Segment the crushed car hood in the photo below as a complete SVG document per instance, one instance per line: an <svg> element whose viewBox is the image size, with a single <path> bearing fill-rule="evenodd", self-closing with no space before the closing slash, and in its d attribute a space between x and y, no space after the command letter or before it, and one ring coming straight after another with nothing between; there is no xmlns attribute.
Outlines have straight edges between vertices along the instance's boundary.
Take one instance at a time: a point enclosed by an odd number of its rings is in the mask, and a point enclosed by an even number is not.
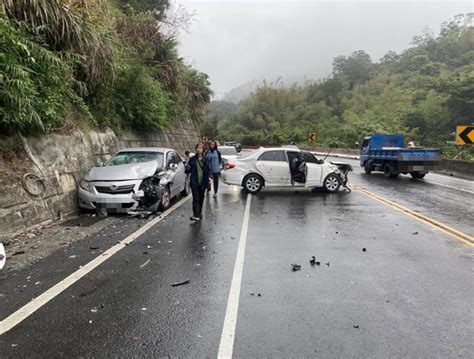
<svg viewBox="0 0 474 359"><path fill-rule="evenodd" d="M133 164L111 166L95 167L90 170L89 176L87 176L86 180L91 181L132 180L141 179L154 175L158 168L158 165L156 161L145 162Z"/></svg>

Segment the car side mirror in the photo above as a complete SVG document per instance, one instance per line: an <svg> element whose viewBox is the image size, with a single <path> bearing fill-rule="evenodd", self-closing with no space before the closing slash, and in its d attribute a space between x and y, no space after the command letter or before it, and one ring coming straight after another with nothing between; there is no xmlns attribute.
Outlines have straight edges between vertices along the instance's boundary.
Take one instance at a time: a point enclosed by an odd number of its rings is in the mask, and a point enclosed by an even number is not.
<svg viewBox="0 0 474 359"><path fill-rule="evenodd" d="M324 160L323 159L319 159L318 162L320 164L324 164Z"/></svg>
<svg viewBox="0 0 474 359"><path fill-rule="evenodd" d="M175 163L173 163L169 165L169 169L175 171L178 167L179 166Z"/></svg>

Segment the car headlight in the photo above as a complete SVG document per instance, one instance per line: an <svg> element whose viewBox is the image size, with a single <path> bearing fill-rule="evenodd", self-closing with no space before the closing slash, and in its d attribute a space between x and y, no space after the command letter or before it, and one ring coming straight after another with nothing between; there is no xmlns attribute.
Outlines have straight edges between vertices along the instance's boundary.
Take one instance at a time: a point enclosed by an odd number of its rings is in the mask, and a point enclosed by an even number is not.
<svg viewBox="0 0 474 359"><path fill-rule="evenodd" d="M80 183L80 187L84 190L88 192L91 192L92 194L93 191L91 183L84 180Z"/></svg>

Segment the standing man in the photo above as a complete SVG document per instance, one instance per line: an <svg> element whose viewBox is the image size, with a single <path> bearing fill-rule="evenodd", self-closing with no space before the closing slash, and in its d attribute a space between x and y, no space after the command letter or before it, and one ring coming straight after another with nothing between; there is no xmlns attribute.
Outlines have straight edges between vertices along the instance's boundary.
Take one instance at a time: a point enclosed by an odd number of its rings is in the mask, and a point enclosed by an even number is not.
<svg viewBox="0 0 474 359"><path fill-rule="evenodd" d="M190 174L190 186L192 191L193 203L193 214L189 219L193 221L200 221L202 218L202 210L205 194L211 173L208 165L204 158L203 150L204 150L202 143L198 143L195 147L195 156L193 156L189 159L185 169L186 174Z"/></svg>
<svg viewBox="0 0 474 359"><path fill-rule="evenodd" d="M210 141L209 149L205 157L211 171L211 178L213 183L214 189L214 193L213 197L216 198L217 196L219 181L219 176L221 171L222 159L220 152L218 150L217 143L214 141Z"/></svg>

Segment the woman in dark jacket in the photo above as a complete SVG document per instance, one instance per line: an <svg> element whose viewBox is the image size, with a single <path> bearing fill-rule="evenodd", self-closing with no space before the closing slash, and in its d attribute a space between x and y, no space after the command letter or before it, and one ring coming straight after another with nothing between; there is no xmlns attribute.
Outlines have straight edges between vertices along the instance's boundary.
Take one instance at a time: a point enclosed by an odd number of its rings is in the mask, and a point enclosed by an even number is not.
<svg viewBox="0 0 474 359"><path fill-rule="evenodd" d="M208 186L209 177L211 172L207 162L204 158L203 150L204 150L202 143L198 143L195 147L195 156L190 158L186 166L185 172L190 175L190 186L192 191L193 201L193 215L189 218L194 221L199 221L202 217L202 208L206 190Z"/></svg>

